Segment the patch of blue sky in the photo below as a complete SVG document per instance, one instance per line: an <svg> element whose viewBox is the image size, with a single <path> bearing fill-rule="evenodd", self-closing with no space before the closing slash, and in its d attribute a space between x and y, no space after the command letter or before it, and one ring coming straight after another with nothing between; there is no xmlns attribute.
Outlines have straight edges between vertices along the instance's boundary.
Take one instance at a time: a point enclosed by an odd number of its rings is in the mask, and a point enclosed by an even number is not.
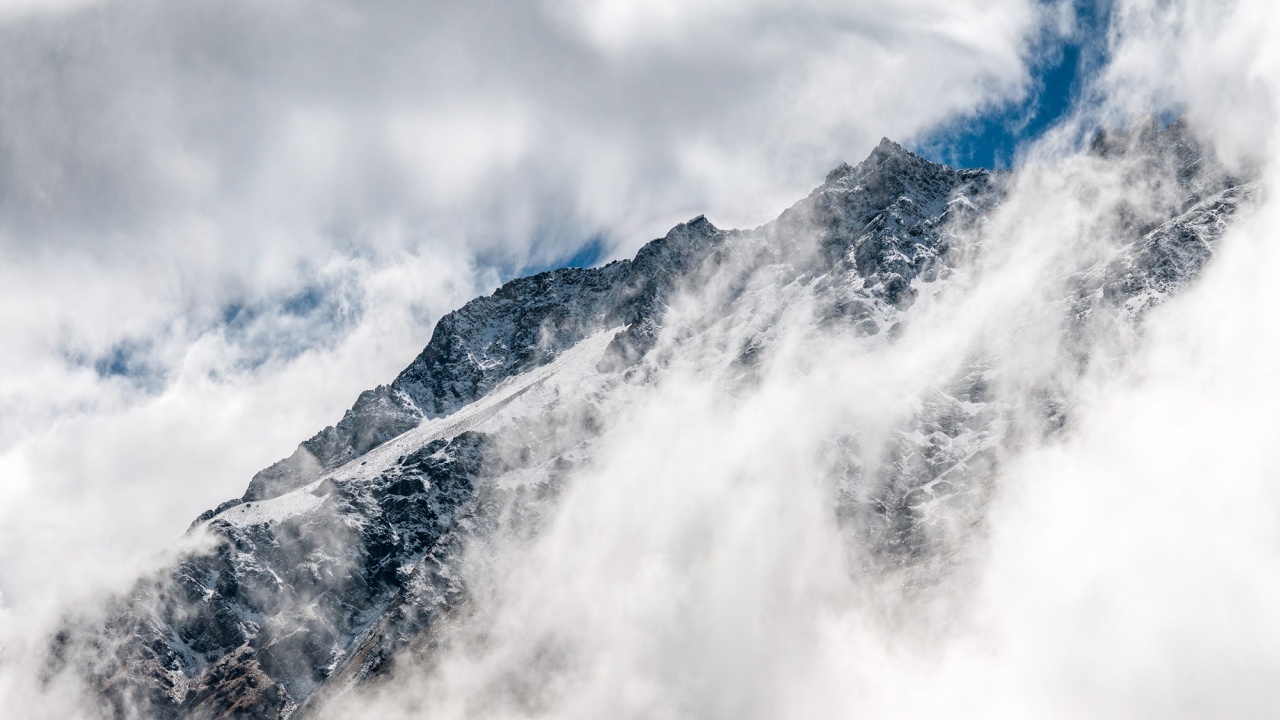
<svg viewBox="0 0 1280 720"><path fill-rule="evenodd" d="M597 233L589 237L568 255L562 255L544 260L536 260L523 265L517 265L498 255L490 256L481 254L477 259L478 265L494 268L503 283L518 277L525 277L565 268L589 268L601 265L607 256L609 249L604 235ZM545 238L546 242L535 241L532 246L536 248L542 245L556 245L563 247L568 244L561 241L555 244L556 234L562 235L573 231L569 226L555 226L538 234L540 240Z"/></svg>
<svg viewBox="0 0 1280 720"><path fill-rule="evenodd" d="M1032 77L1028 93L1019 100L988 108L976 115L961 118L946 125L922 139L912 149L927 159L957 167L981 167L991 169L1008 169L1016 164L1020 151L1068 115L1077 103L1083 102L1089 80L1104 63L1106 48L1105 40L1110 10L1107 0L1083 0L1075 5L1075 27L1069 35L1045 38L1030 66Z"/></svg>
<svg viewBox="0 0 1280 720"><path fill-rule="evenodd" d="M223 374L253 371L270 362L287 362L310 350L334 347L356 328L362 316L364 299L359 284L339 278L306 285L290 295L253 301L241 300L223 305L213 317L198 321L184 333L172 327L161 328L150 338L131 337L120 340L99 354L67 349L62 354L70 365L91 368L101 379L122 381L141 391L154 394L163 390L168 382L175 348L203 333L218 333L225 342L229 351L218 367L210 369L210 377L216 378Z"/></svg>
<svg viewBox="0 0 1280 720"><path fill-rule="evenodd" d="M155 360L153 343L148 340L126 339L115 344L99 357L93 359L91 365L100 378L122 378L143 389L154 390L163 384L165 378L162 367Z"/></svg>
<svg viewBox="0 0 1280 720"><path fill-rule="evenodd" d="M271 361L289 361L312 349L333 347L358 325L363 313L363 294L359 284L336 278L307 285L293 294L252 304L241 302L226 305L221 314L223 336L236 351L237 356L233 366L236 371L254 370Z"/></svg>
<svg viewBox="0 0 1280 720"><path fill-rule="evenodd" d="M605 244L604 236L599 235L594 236L561 266L573 268L589 268L598 265L604 258L608 249Z"/></svg>

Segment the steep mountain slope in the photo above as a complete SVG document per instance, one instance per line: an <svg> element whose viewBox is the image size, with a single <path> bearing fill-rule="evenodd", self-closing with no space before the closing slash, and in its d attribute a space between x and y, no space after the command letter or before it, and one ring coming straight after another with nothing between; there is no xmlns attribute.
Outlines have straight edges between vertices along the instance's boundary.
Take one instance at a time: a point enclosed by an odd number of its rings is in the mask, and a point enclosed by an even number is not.
<svg viewBox="0 0 1280 720"><path fill-rule="evenodd" d="M724 231L699 216L644 246L635 258L592 269L564 269L516 280L440 319L424 351L391 384L363 393L341 421L304 442L293 455L254 476L245 495L197 518L180 559L98 613L70 619L53 644L48 673L83 676L106 713L127 717L303 717L362 682L390 671L399 652L428 648L432 627L467 604L470 592L458 564L469 545L494 535L534 536L575 470L591 463L594 449L629 402L678 366L724 384L726 393L748 392L775 351L796 338L796 313L803 316L801 337L837 337L853 352L876 352L895 343L916 315L962 294L988 249L987 228L1009 192L1009 176L932 164L885 139L862 164L838 167L806 198L760 229ZM852 425L829 439L833 510L868 573L911 573L915 587L944 577L953 550L981 521L1002 448L1057 433L1070 424L1070 382L1051 374L1012 385L998 353L978 346L943 380L905 401L893 433L873 436ZM1142 314L1198 275L1229 221L1254 189L1227 176L1182 127L1150 124L1098 137L1091 160L1170 180L1150 192L1156 210L1119 206L1105 216L1117 239L1063 271L1051 305L1060 315L1061 342L1044 352L1065 355L1084 373L1110 334L1139 332Z"/></svg>

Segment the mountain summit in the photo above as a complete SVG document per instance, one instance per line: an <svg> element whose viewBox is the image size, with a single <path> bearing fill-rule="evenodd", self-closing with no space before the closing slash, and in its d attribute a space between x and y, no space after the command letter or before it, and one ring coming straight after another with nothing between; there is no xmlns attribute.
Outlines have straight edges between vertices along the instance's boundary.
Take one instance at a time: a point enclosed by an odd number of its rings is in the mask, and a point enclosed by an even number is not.
<svg viewBox="0 0 1280 720"><path fill-rule="evenodd" d="M808 196L759 229L724 231L699 215L643 246L634 258L594 268L565 268L512 281L439 319L424 350L391 382L363 393L341 420L302 443L292 455L253 476L244 495L198 517L173 562L97 611L69 618L51 646L47 674L82 677L104 712L120 717L310 717L352 689L393 676L404 657L430 657L448 623L477 601L463 562L467 549L490 538L535 536L565 490L610 435L623 408L679 370L717 378L728 394L749 393L796 338L835 338L848 353L878 353L903 341L921 314L954 301L982 281L974 269L986 255L1008 188L1008 175L931 163L885 138L861 164L841 164ZM1006 359L992 348L976 347L918 396L907 398L891 432L871 433L854 426L825 445L833 517L859 552L859 572L906 577L901 587L923 588L945 576L967 534L981 525L1000 451L1070 427L1071 381L1054 374L1030 383L1004 382ZM1104 248L1073 267L1051 268L1061 282L1046 285L1058 339L1043 351L1087 367L1103 333L1138 331L1144 312L1197 276L1235 211L1254 189L1226 175L1180 126L1110 134L1096 142L1096 163L1138 158L1137 167L1167 175L1158 216L1117 205L1106 228L1120 228Z"/></svg>

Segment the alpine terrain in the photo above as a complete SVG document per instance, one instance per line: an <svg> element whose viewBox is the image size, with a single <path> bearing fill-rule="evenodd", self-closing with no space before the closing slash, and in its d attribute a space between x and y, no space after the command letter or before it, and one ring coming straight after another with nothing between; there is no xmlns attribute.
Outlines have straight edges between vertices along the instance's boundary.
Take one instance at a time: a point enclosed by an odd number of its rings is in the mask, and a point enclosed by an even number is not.
<svg viewBox="0 0 1280 720"><path fill-rule="evenodd" d="M726 231L700 215L643 246L633 258L593 268L565 268L514 280L441 318L422 352L390 383L363 392L343 417L252 478L244 494L200 515L163 565L102 607L78 609L50 642L43 676L49 684L75 679L106 718L311 718L350 694L389 682L408 664L427 666L481 602L475 559L483 550L532 543L554 518L559 502L620 430L619 419L675 377L695 378L730 403L744 402L781 371L816 377L832 358L884 359L881 379L893 411L866 415L853 405L814 442L821 450L807 474L819 478L848 553L848 572L890 588L901 607L955 585L967 558L980 551L984 520L1006 457L1070 432L1075 388L1093 372L1122 363L1150 310L1197 278L1228 224L1257 191L1252 182L1229 175L1181 122L1165 126L1151 119L1126 130L1100 133L1075 161L1073 187L1097 187L1096 198L1060 197L1094 208L1072 247L1025 256L1008 237L1035 235L1006 212L1034 176L936 165L885 139L856 167L841 163L812 193L760 228ZM893 358L911 344L948 349L917 368ZM1031 281L1025 288L1010 283L1010 266ZM1041 215L1052 217L1052 186L1048 183ZM1112 202L1107 188L1129 188Z"/></svg>

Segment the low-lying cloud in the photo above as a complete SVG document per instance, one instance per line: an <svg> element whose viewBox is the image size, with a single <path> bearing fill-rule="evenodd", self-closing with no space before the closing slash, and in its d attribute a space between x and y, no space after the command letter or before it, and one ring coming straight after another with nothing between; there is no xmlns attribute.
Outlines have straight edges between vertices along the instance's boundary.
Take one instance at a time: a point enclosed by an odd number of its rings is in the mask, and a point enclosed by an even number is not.
<svg viewBox="0 0 1280 720"><path fill-rule="evenodd" d="M1183 116L1235 172L1273 184L1278 15L1263 2L1128 1L1110 7L1107 63L1072 116L1029 152L992 221L963 238L977 249L951 297L919 299L914 322L878 351L816 330L798 288L764 291L752 312L782 328L754 385L684 346L653 393L624 397L591 465L576 473L536 538L476 545L468 579L478 602L433 663L345 701L337 711L456 717L808 717L861 712L874 717L1248 716L1275 713L1277 520L1269 448L1276 359L1271 236L1280 216L1267 194L1239 218L1197 284L1145 316L1142 332L1090 335L1091 365L1060 348L1061 295L1072 273L1105 259L1122 233L1166 212L1165 177L1085 154L1080 141L1100 125L1127 126L1142 115ZM3 29L17 39L0 60L27 83L0 92L6 172L0 174L5 316L16 342L2 356L5 380L0 530L0 634L40 601L122 573L306 434L333 420L358 390L385 381L418 350L433 319L510 272L563 259L594 234L617 256L679 217L707 210L720 225L750 225L771 217L839 159L858 155L883 133L907 139L1022 93L1036 42L1071 22L1067 5L871 2L847 11L825 5L587 3L402 7L116 3L60 13L16 13ZM936 529L953 553L927 577L866 571L867 559L831 510L830 442L852 428L864 443L890 436L914 399L949 380L975 357L996 358L1007 388L1051 388L1071 404L1061 433L1046 439L1030 428L1004 445L977 523ZM703 329L717 320L700 315L715 287L673 313L672 325ZM752 327L733 327L719 341L744 344Z"/></svg>
<svg viewBox="0 0 1280 720"><path fill-rule="evenodd" d="M968 283L935 306L920 306L898 342L872 350L821 335L798 307L764 293L752 312L781 315L784 332L758 385L729 384L680 324L706 328L717 318L696 318L702 308L719 308L714 289L704 290L666 330L679 348L656 389L624 406L588 468L574 477L546 529L531 542L476 551L476 615L452 629L425 668L401 669L398 679L347 698L334 717L364 711L371 717L812 717L854 713L874 717L1237 717L1275 714L1280 543L1272 453L1279 339L1269 318L1280 299L1269 279L1279 215L1267 192L1241 212L1200 279L1182 294L1144 311L1141 326L1096 324L1064 346L1065 290L1089 267L1107 262L1128 233L1167 212L1170 176L1126 158L1085 154L1077 142L1099 117L1135 122L1136 113L1181 114L1222 152L1229 169L1275 183L1272 98L1280 78L1266 48L1280 18L1263 4L1133 3L1115 7L1110 66L1090 92L1095 102L1032 150L990 223L967 239L981 246ZM821 443L851 426L868 435L889 430L918 394L946 382L976 350L987 354L1005 391L1046 386L1069 401L1060 429L1046 436L1014 433L1000 451L980 518L947 538L948 562L940 576L868 571L834 520ZM737 325L705 341L733 348L747 339ZM1133 54L1179 59L1140 72Z"/></svg>
<svg viewBox="0 0 1280 720"><path fill-rule="evenodd" d="M421 348L436 317L515 272L563 261L591 237L599 238L604 255L625 255L675 221L703 211L729 225L760 223L810 187L838 160L860 156L884 133L903 140L1026 91L1028 62L1058 16L1023 0L990 3L732 4L531 3L173 3L131 1L5 5L0 27L0 198L0 309L6 339L0 354L0 461L4 468L0 585L10 603L24 604L95 566L157 550L204 506L239 493L248 476L339 415L360 390L388 380Z"/></svg>

